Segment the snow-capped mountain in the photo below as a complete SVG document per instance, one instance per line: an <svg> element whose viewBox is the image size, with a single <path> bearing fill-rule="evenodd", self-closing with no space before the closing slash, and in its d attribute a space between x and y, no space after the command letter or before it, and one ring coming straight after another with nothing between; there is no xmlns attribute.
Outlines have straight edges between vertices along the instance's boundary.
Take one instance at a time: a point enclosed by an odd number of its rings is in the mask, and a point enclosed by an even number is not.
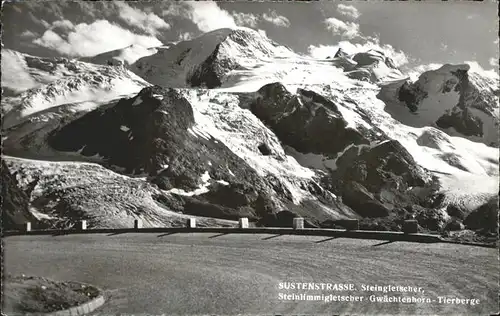
<svg viewBox="0 0 500 316"><path fill-rule="evenodd" d="M380 98L387 103L386 111L392 114L394 118L407 125L418 127L433 126L442 130L452 136L460 136L492 146L498 147L499 132L499 109L498 105L499 81L470 70L470 65L464 64L462 65L445 65L438 69L426 72L420 75L417 81L413 82L408 79L384 85L381 90Z"/></svg>
<svg viewBox="0 0 500 316"><path fill-rule="evenodd" d="M114 99L135 93L149 84L124 68L120 67L100 66L62 58L40 58L8 50L2 50L2 87L4 94L2 101L2 109L4 116L3 128L11 127L22 122L33 114L42 112L51 108L72 104L74 108L81 110L90 109Z"/></svg>
<svg viewBox="0 0 500 316"><path fill-rule="evenodd" d="M352 55L337 56L333 59L317 60L296 54L287 47L278 44L270 39L264 34L248 28L240 27L235 29L222 29L213 31L191 40L181 42L168 48L158 49L158 53L140 58L131 68L135 73L153 84L172 87L205 87L209 88L224 87L233 87L253 81L261 85L278 81L289 84L300 84L304 83L327 84L332 80L332 75L340 71L345 72L348 78L376 82L384 80L390 80L404 77L390 59L381 52L373 50Z"/></svg>
<svg viewBox="0 0 500 316"><path fill-rule="evenodd" d="M230 79L226 77L242 75L247 71L264 66L261 64L282 58L299 57L286 47L281 46L260 33L251 29L245 28L227 29L221 29L206 33L199 37L188 41L184 41L165 49L159 49L156 54L139 59L131 69L137 74L153 84L172 87L198 87L203 86L209 88L218 87Z"/></svg>
<svg viewBox="0 0 500 316"><path fill-rule="evenodd" d="M122 67L103 66L62 58L41 58L24 54L10 50L2 49L2 112L3 116L2 129L9 131L4 139L4 149L11 150L15 149L25 153L34 151L36 156L44 150L49 152L51 148L44 148L44 142L40 140L43 135L57 126L99 106L128 95L133 95L150 84L126 69Z"/></svg>
<svg viewBox="0 0 500 316"><path fill-rule="evenodd" d="M47 60L10 51L25 75L23 91L11 93L1 107L6 112L4 154L36 160L5 157L7 164L30 197L38 215L61 226L70 225L77 218L86 218L96 227L124 227L133 218L146 218L148 226L177 225L188 215L199 216L203 223L235 224L230 221L244 215L265 225L281 225L279 213L286 210L305 217L309 225L320 226L345 218L377 218L399 227L401 218L413 215L425 229L440 230L453 215L446 211L453 206L467 214L480 207L498 192L498 142L494 143L498 122L498 90L495 81L472 72L464 65L448 66L422 74L416 82L411 82L383 52L372 50L351 55L339 51L334 57L319 60L297 54L256 31L246 28L214 30L197 38L168 46L145 50L130 47L88 58L98 64L62 59ZM15 85L13 73L2 79L2 87L11 91ZM81 96L81 102L95 101L91 107L78 107L73 95ZM103 90L114 97L101 97L95 92ZM94 76L100 76L105 85L97 84ZM124 60L117 65L109 60Z"/></svg>

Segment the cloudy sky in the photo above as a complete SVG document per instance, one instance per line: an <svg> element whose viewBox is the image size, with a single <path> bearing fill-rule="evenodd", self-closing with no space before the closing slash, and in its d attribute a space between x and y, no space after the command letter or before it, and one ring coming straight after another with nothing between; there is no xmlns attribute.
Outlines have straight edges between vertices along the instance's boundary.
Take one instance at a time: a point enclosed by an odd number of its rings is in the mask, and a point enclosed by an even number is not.
<svg viewBox="0 0 500 316"><path fill-rule="evenodd" d="M224 27L244 26L262 30L272 39L302 54L320 58L325 58L334 54L339 47L352 52L369 48L383 48L402 68L412 68L423 65L475 61L485 69L498 69L498 30L497 3L492 0L483 2L462 1L458 2L425 1L421 2L356 1L318 2L249 2L245 1L229 2L136 2L32 1L3 3L3 47L40 56L50 56L61 55L73 57L89 56L135 44L146 46L154 46L193 38L205 32Z"/></svg>

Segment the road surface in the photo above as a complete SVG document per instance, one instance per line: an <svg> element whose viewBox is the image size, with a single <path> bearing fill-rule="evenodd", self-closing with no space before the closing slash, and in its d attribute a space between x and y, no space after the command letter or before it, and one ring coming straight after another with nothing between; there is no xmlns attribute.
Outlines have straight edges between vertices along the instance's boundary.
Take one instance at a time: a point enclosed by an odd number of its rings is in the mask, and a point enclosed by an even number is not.
<svg viewBox="0 0 500 316"><path fill-rule="evenodd" d="M4 238L5 272L14 275L22 274L42 276L58 280L72 280L94 284L105 290L107 301L94 315L140 314L145 315L185 315L208 314L226 315L299 314L397 314L408 315L412 314L487 315L498 311L498 250L486 248L447 244L424 244L404 242L385 243L380 241L306 236L296 236L194 233L163 234L84 234L60 236L14 236ZM423 291L415 294L392 292L384 295L432 299L432 303L370 303L370 296L383 297L384 292L362 291L362 285L395 285L421 287ZM308 282L342 284L353 284L355 290L344 292L331 290L291 290L279 289L279 282ZM280 294L334 295L363 297L361 302L334 302L298 300L286 301L279 298ZM480 300L476 305L438 302L440 297Z"/></svg>

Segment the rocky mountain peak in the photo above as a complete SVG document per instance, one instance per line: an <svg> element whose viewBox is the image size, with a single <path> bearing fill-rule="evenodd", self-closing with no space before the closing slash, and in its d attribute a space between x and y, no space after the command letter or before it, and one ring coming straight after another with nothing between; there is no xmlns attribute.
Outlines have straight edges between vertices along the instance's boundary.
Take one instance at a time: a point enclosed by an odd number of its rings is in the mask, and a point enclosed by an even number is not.
<svg viewBox="0 0 500 316"><path fill-rule="evenodd" d="M341 48L339 48L334 56L334 58L343 57L347 56L348 54Z"/></svg>
<svg viewBox="0 0 500 316"><path fill-rule="evenodd" d="M461 135L475 141L479 141L489 145L498 146L498 97L495 93L495 80L471 71L471 67L467 64L452 65L447 63L438 69L423 72L415 82L408 80L400 83L395 91L395 96L391 97L389 91L395 87L384 86L379 96L389 104L388 110L392 111L390 105L397 103L406 107L415 116L407 116L397 115L398 119L415 126L433 125L452 135ZM391 102L391 98L397 98L397 102Z"/></svg>

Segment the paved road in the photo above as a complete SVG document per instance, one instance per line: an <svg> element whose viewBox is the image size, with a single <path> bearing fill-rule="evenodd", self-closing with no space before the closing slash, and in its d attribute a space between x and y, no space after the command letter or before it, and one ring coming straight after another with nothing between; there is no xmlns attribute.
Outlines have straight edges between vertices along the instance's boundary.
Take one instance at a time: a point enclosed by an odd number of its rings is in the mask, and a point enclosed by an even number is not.
<svg viewBox="0 0 500 316"><path fill-rule="evenodd" d="M323 237L291 236L194 233L190 234L143 234L40 236L14 236L5 238L5 273L43 276L59 280L72 280L91 283L105 289L109 301L96 313L102 315L130 314L165 315L223 314L227 315L246 314L370 314L412 314L487 315L498 310L498 271L497 250L485 248L445 244L422 244L402 242L384 243L372 240L330 239ZM384 285L410 285L423 288L424 292L413 296L435 299L439 296L480 299L476 306L465 305L430 303L369 303L370 292L361 292L361 284ZM357 289L353 292L278 290L278 283L283 281L346 283L353 283ZM278 299L279 293L291 293L349 295L363 296L363 302L285 301Z"/></svg>

